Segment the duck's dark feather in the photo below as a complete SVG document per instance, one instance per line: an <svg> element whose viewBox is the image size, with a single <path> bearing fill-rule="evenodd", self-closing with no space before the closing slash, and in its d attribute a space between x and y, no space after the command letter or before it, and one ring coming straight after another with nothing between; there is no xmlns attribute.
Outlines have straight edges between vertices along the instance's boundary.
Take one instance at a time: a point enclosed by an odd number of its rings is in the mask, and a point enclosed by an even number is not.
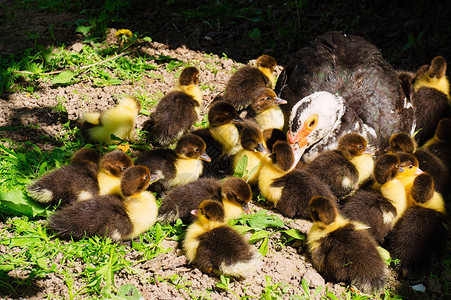
<svg viewBox="0 0 451 300"><path fill-rule="evenodd" d="M398 79L397 74L391 65L383 59L381 54L376 47L359 36L344 34L337 32L329 32L319 37L308 46L299 50L284 70L277 81L276 92L280 97L288 101L288 104L282 107L287 115L298 101L314 92L325 91L342 96L345 100L348 108L365 124L374 129L378 138L376 147L381 148L385 146L391 134L397 131L411 132L414 125L412 105L405 96Z"/></svg>

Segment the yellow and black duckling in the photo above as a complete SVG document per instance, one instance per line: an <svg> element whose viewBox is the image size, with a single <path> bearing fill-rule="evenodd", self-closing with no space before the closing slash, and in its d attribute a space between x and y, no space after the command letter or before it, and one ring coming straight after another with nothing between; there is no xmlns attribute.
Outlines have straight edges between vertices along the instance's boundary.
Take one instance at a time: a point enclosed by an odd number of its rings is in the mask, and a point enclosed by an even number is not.
<svg viewBox="0 0 451 300"><path fill-rule="evenodd" d="M191 132L201 137L205 141L207 146L206 151L211 158L211 163L204 166L205 170L204 175L211 177L221 178L230 175L231 163L229 154L239 149L239 131L235 124L243 124L244 122L238 115L234 107L229 103L222 101L213 102L208 111L208 115L209 127Z"/></svg>
<svg viewBox="0 0 451 300"><path fill-rule="evenodd" d="M394 203L390 200L384 197L379 188L368 185L360 187L353 195L346 198L346 201L341 210L344 216L350 220L357 221L369 226L369 231L378 243L382 243L387 235L392 229L397 215L396 202ZM376 159L374 170L374 177L379 186L383 185L394 179L398 173L400 161L397 155L391 154L385 154ZM399 200L405 202L405 197Z"/></svg>
<svg viewBox="0 0 451 300"><path fill-rule="evenodd" d="M449 81L446 75L446 71L447 65L445 60L442 56L437 56L431 61L430 65L425 65L419 68L412 81L413 88L411 97L415 110L417 129L421 129L415 137L421 145L434 136L434 132L439 121L451 115Z"/></svg>
<svg viewBox="0 0 451 300"><path fill-rule="evenodd" d="M141 104L137 98L129 96L125 96L117 106L108 110L101 112L84 113L83 117L85 121L82 126L82 131L90 140L107 144L116 144L121 141L111 139L111 135L113 135L124 140L128 139L131 143L135 141L134 131L133 131L136 119L141 109Z"/></svg>
<svg viewBox="0 0 451 300"><path fill-rule="evenodd" d="M150 138L156 143L161 146L167 146L181 137L185 133L189 131L194 124L199 118L202 105L202 94L199 85L199 72L197 68L193 67L186 67L182 72L180 76L178 85L169 93L160 99L155 109L150 118L149 122L144 125L144 128L149 131Z"/></svg>
<svg viewBox="0 0 451 300"><path fill-rule="evenodd" d="M283 131L276 128L272 128L264 130L263 131L263 136L266 143L267 148L269 152L272 152L272 148L274 144L278 141L283 141L288 142L287 137L285 133Z"/></svg>
<svg viewBox="0 0 451 300"><path fill-rule="evenodd" d="M254 93L254 101L246 110L245 108L246 114L244 118L254 120L262 131L272 128L276 128L282 130L284 129L285 121L284 114L279 105L288 103L287 101L282 99L278 97L273 90L265 87L257 89Z"/></svg>
<svg viewBox="0 0 451 300"><path fill-rule="evenodd" d="M98 167L100 157L98 153L92 149L88 148L82 148L74 153L71 159L71 164L55 170L43 176L27 187L28 194L35 200L41 203L55 205L61 201L60 206L66 205L79 200L85 200L91 198L99 193L99 186L97 181Z"/></svg>
<svg viewBox="0 0 451 300"><path fill-rule="evenodd" d="M276 60L272 57L268 55L262 55L256 59L256 67L252 66L245 66L240 68L230 77L226 85L223 97L224 100L234 105L237 110L241 110L251 105L254 100L254 94L257 89L263 87L267 87L271 89L275 88L275 80L273 74L274 70L277 65Z"/></svg>
<svg viewBox="0 0 451 300"><path fill-rule="evenodd" d="M433 177L437 190L443 194L447 191L448 187L449 177L449 171L446 165L436 156L432 153L426 149L417 149L417 145L415 141L408 133L400 132L392 135L389 142L389 147L385 150L390 153L394 153L403 152L411 154L417 158L419 164L419 168L423 171L429 173Z"/></svg>
<svg viewBox="0 0 451 300"><path fill-rule="evenodd" d="M237 232L226 224L224 208L220 202L212 200L205 200L199 206L198 210L192 212L198 216L198 220L188 227L183 244L183 248L188 261L204 273L212 273L241 278L250 276L261 266L261 255L251 247L249 243Z"/></svg>
<svg viewBox="0 0 451 300"><path fill-rule="evenodd" d="M425 172L415 178L412 188L411 193L414 200L414 205L406 210L386 239L385 248L390 252L392 259L399 259L399 263L395 268L400 272L401 276L413 275L417 272L423 272L429 265L434 254L439 252L445 246L448 231L445 225L446 221L446 213L444 207L443 199L438 193L434 191L434 183L432 177Z"/></svg>
<svg viewBox="0 0 451 300"><path fill-rule="evenodd" d="M130 167L134 165L132 160L129 155L126 154L122 151L117 149L108 153L101 157L99 165L99 170L97 175L97 179L99 186L99 195L118 194L121 189L121 177L125 171Z"/></svg>
<svg viewBox="0 0 451 300"><path fill-rule="evenodd" d="M261 168L258 180L260 194L268 201L272 202L278 211L286 217L293 218L299 218L309 219L307 211L309 201L313 196L320 195L329 197L335 199L335 197L327 186L316 177L312 175L303 169L294 169L295 156L289 143L285 141L277 141L272 147L272 152L269 160L264 162Z"/></svg>
<svg viewBox="0 0 451 300"><path fill-rule="evenodd" d="M306 170L318 178L327 185L335 196L340 199L356 190L358 186L370 177L373 171L374 163L371 153L367 149L367 143L364 137L357 133L348 133L339 138L338 146L336 150L329 150L321 153L306 166Z"/></svg>
<svg viewBox="0 0 451 300"><path fill-rule="evenodd" d="M451 118L443 118L438 124L435 133L434 137L424 144L422 148L426 149L435 155L444 162L447 167L449 172L451 173Z"/></svg>
<svg viewBox="0 0 451 300"><path fill-rule="evenodd" d="M411 205L412 201L412 197L410 192L415 178L424 172L419 168L419 164L417 159L413 155L406 153L398 153L396 154L400 159L400 169L395 179L400 181L403 185L406 193L407 206Z"/></svg>
<svg viewBox="0 0 451 300"><path fill-rule="evenodd" d="M60 237L79 239L95 235L106 236L115 241L134 239L140 234L146 231L155 223L158 212L158 208L154 196L149 192L145 191L149 184L153 181L158 179L158 176L150 173L148 168L143 166L133 166L125 171L121 179L121 190L120 194L115 194L98 196L84 201L76 202L63 208L49 218L49 225Z"/></svg>
<svg viewBox="0 0 451 300"><path fill-rule="evenodd" d="M203 178L188 184L176 188L168 192L163 199L159 212L158 220L165 222L175 222L179 217L185 224L189 224L195 221L196 217L191 214L192 209L196 209L205 200L212 200L222 202L224 206L226 220L239 218L244 212L247 213L249 209L248 204L252 197L252 192L248 184L242 179L234 177L229 177L223 181L210 178Z"/></svg>
<svg viewBox="0 0 451 300"><path fill-rule="evenodd" d="M156 192L161 193L170 188L190 183L197 180L201 174L203 170L202 160L209 162L211 158L205 153L206 145L202 138L192 133L185 133L178 141L174 150L170 149L157 149L148 151L140 155L135 161L135 165L144 165L158 174L161 179L154 184L150 185L150 190Z"/></svg>
<svg viewBox="0 0 451 300"><path fill-rule="evenodd" d="M309 203L309 210L313 223L307 238L307 242L313 265L317 270L331 280L336 281L344 281L352 284L362 291L368 293L383 289L387 277L388 271L386 264L377 249L377 244L374 239L368 231L367 226L355 221L351 221L343 217L339 212L336 206L335 201L324 197L317 196L312 198Z"/></svg>
<svg viewBox="0 0 451 300"><path fill-rule="evenodd" d="M233 157L233 170L235 170L238 164L245 155L247 158L247 164L242 178L250 184L254 185L258 183L258 177L260 169L261 169L262 161L266 159L266 155L268 151L265 146L263 134L257 127L247 124L241 129L240 136L240 142L242 149L237 152Z"/></svg>

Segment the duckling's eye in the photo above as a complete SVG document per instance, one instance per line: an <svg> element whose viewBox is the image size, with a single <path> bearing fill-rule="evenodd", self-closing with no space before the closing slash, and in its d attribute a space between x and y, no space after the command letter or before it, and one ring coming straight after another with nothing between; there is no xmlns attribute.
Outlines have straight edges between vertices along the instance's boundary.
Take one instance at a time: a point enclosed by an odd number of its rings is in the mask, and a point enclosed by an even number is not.
<svg viewBox="0 0 451 300"><path fill-rule="evenodd" d="M146 174L143 178L144 182L145 181L149 178L148 177Z"/></svg>
<svg viewBox="0 0 451 300"><path fill-rule="evenodd" d="M358 148L361 149L363 148L363 145L358 145Z"/></svg>
<svg viewBox="0 0 451 300"><path fill-rule="evenodd" d="M401 166L398 164L394 167L399 168Z"/></svg>
<svg viewBox="0 0 451 300"><path fill-rule="evenodd" d="M225 114L225 115L229 117L233 115L229 112Z"/></svg>
<svg viewBox="0 0 451 300"><path fill-rule="evenodd" d="M265 100L267 101L271 100L271 97L266 97Z"/></svg>
<svg viewBox="0 0 451 300"><path fill-rule="evenodd" d="M197 154L198 152L199 154L200 150L199 148L195 148L194 150Z"/></svg>
<svg viewBox="0 0 451 300"><path fill-rule="evenodd" d="M409 169L412 169L414 167L411 165L410 164Z"/></svg>
<svg viewBox="0 0 451 300"><path fill-rule="evenodd" d="M121 167L120 167L122 171L124 171L128 168L124 166L123 166Z"/></svg>

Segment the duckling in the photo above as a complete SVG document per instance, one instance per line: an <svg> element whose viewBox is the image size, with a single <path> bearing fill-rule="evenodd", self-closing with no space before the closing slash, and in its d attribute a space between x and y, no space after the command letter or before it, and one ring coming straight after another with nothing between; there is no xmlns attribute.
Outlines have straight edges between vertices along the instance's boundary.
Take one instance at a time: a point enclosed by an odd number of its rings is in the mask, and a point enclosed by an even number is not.
<svg viewBox="0 0 451 300"><path fill-rule="evenodd" d="M407 205L411 204L411 199L410 191L412 187L414 180L418 175L424 172L419 168L419 164L417 159L413 155L406 153L398 153L396 154L400 159L400 171L395 178L400 181L403 185L406 193Z"/></svg>
<svg viewBox="0 0 451 300"><path fill-rule="evenodd" d="M100 165L99 170L97 175L97 179L99 186L99 195L115 194L119 194L121 189L121 177L125 171L130 167L134 165L132 159L126 154L122 151L117 149L104 155L100 160Z"/></svg>
<svg viewBox="0 0 451 300"><path fill-rule="evenodd" d="M275 80L273 74L275 68L277 64L274 58L268 55L262 55L256 59L256 67L250 66L245 66L240 68L231 76L226 85L223 97L224 101L231 103L237 110L241 110L251 105L254 100L254 93L258 88L265 87L272 89L275 87Z"/></svg>
<svg viewBox="0 0 451 300"><path fill-rule="evenodd" d="M233 158L233 170L235 170L238 164L242 158L246 155L247 159L246 171L242 178L248 182L249 184L254 185L258 183L258 175L261 168L262 162L265 159L268 152L266 148L262 132L256 127L248 124L241 129L240 136L240 142L242 149L235 154Z"/></svg>
<svg viewBox="0 0 451 300"><path fill-rule="evenodd" d="M129 96L124 96L121 102L115 107L102 112L85 113L83 117L85 121L82 126L82 131L90 140L107 144L117 144L121 141L111 139L111 134L121 139L127 139L131 142L135 142L135 138L133 130L137 116L141 109L141 104L137 98Z"/></svg>
<svg viewBox="0 0 451 300"><path fill-rule="evenodd" d="M270 160L264 162L261 168L258 180L260 194L268 201L272 202L280 213L286 217L293 218L298 217L308 219L309 217L306 211L308 207L308 202L314 195L323 195L335 199L335 197L326 185L317 178L303 169L294 169L295 156L290 145L284 141L278 141L273 145Z"/></svg>
<svg viewBox="0 0 451 300"><path fill-rule="evenodd" d="M179 139L182 135L190 130L190 129L199 118L202 105L202 94L199 85L199 72L197 68L193 67L186 67L182 72L180 76L178 85L169 93L162 98L158 103L149 121L144 126L149 132L150 138L154 140L159 146L166 146Z"/></svg>
<svg viewBox="0 0 451 300"><path fill-rule="evenodd" d="M253 249L251 247L240 234L226 224L224 209L220 202L212 200L205 200L199 206L198 210L192 213L198 216L198 220L188 227L183 244L185 255L189 262L205 273L212 273L241 278L252 275L261 266L261 255Z"/></svg>
<svg viewBox="0 0 451 300"><path fill-rule="evenodd" d="M414 206L408 208L389 234L386 239L385 248L390 252L392 259L399 259L399 264L396 268L402 276L410 275L411 272L423 272L429 265L434 254L439 252L445 246L448 233L446 226L446 214L444 207L443 198L436 192L434 192L434 182L431 176L425 173L415 177L411 192L415 202Z"/></svg>
<svg viewBox="0 0 451 300"><path fill-rule="evenodd" d="M392 178L394 173L394 178L389 180L385 179L377 179L376 177L377 182L386 182L381 185L376 185L381 191L383 196L386 198L395 206L397 214L394 220L394 225L398 221L405 211L411 204L411 200L410 191L415 177L423 172L418 167L418 162L414 156L406 153L397 153L395 156L397 156L400 162L388 172L385 173L381 172L386 178ZM374 175L380 173L375 169ZM386 154L390 156L394 154ZM389 159L393 161L393 158Z"/></svg>
<svg viewBox="0 0 451 300"><path fill-rule="evenodd" d="M158 176L151 174L148 168L143 166L134 166L127 169L124 173L121 179L121 189L120 194L97 196L87 200L74 203L63 208L49 218L49 226L60 236L67 239L71 238L78 239L95 235L106 236L116 241L133 239L150 228L155 222L158 212L157 204L153 195L145 190L152 181L157 180Z"/></svg>
<svg viewBox="0 0 451 300"><path fill-rule="evenodd" d="M159 175L160 180L154 184L150 185L149 190L156 192L161 193L170 188L189 183L197 180L202 172L203 168L201 160L210 161L210 157L205 153L206 145L202 138L192 133L187 133L178 140L175 150L169 149L157 149L148 151L140 155L135 161L135 165L143 165L155 171Z"/></svg>
<svg viewBox="0 0 451 300"><path fill-rule="evenodd" d="M424 149L426 149L435 155L444 162L447 167L449 172L451 173L451 118L445 118L440 120L437 126L434 137L432 138L421 147Z"/></svg>
<svg viewBox="0 0 451 300"><path fill-rule="evenodd" d="M85 200L91 198L99 193L99 186L97 182L98 165L100 157L98 153L92 149L88 148L83 148L76 151L71 158L71 164L55 170L43 176L33 183L27 186L28 194L35 200L44 204L57 205L60 201L60 207L79 200Z"/></svg>
<svg viewBox="0 0 451 300"><path fill-rule="evenodd" d="M276 128L271 128L269 129L263 130L263 135L267 148L269 152L272 152L272 148L274 144L278 141L283 141L288 142L287 137L285 133L283 131Z"/></svg>
<svg viewBox="0 0 451 300"><path fill-rule="evenodd" d="M170 191L164 198L159 210L159 216L157 220L167 222L175 222L179 217L185 224L189 224L197 220L191 213L192 209L197 209L201 202L205 200L212 200L222 202L224 206L226 220L234 219L249 211L248 204L252 197L252 192L248 184L242 179L234 177L229 177L223 181L210 178L202 178L188 184L176 188Z"/></svg>
<svg viewBox="0 0 451 300"><path fill-rule="evenodd" d="M274 128L278 129L283 130L285 123L284 112L280 109L279 105L288 103L287 101L282 99L278 97L273 90L265 87L257 89L254 93L254 102L245 110L246 114L245 118L248 119L255 120L259 127L262 131L267 129Z"/></svg>
<svg viewBox="0 0 451 300"><path fill-rule="evenodd" d="M442 56L437 56L431 61L430 65L425 65L419 68L412 81L413 89L412 101L415 109L417 124L416 128L421 129L415 137L419 143L421 145L434 136L434 132L437 125L440 120L451 115L449 81L446 75L446 69L447 65L445 60Z"/></svg>
<svg viewBox="0 0 451 300"><path fill-rule="evenodd" d="M231 163L229 154L233 151L237 151L240 147L239 142L239 131L235 124L243 124L244 122L238 115L234 107L229 103L222 101L217 101L212 104L208 111L208 115L209 127L204 129L196 130L192 132L204 139L207 145L206 152L211 158L211 162L205 168L205 175L212 177L217 177L221 178L227 175L230 175Z"/></svg>
<svg viewBox="0 0 451 300"><path fill-rule="evenodd" d="M396 204L384 197L381 191L377 187L366 185L361 187L352 195L346 198L346 201L341 210L344 216L350 220L357 221L369 226L369 231L378 243L382 243L388 233L392 230L397 213ZM396 155L390 154L386 154L379 157L376 161L374 169L374 177L379 186L380 186L394 179L398 172L400 160ZM405 198L400 200L405 202Z"/></svg>
<svg viewBox="0 0 451 300"><path fill-rule="evenodd" d="M374 166L374 162L371 154L367 149L367 143L364 137L357 133L348 133L339 138L338 146L336 150L330 150L321 153L306 166L306 170L317 177L328 186L334 195L340 199L353 192L366 180L371 176Z"/></svg>
<svg viewBox="0 0 451 300"><path fill-rule="evenodd" d="M377 249L377 245L374 239L367 230L368 227L358 222L349 220L343 217L339 212L333 200L324 197L316 196L311 199L309 203L309 210L313 223L307 238L307 243L314 267L321 273L335 281L343 281L351 283L361 290L368 293L378 290L383 288L387 278L388 270L384 261Z"/></svg>
<svg viewBox="0 0 451 300"><path fill-rule="evenodd" d="M433 177L437 190L443 194L448 188L449 175L449 171L446 165L436 156L429 151L425 149L417 149L417 145L414 139L407 133L403 132L399 132L392 135L389 141L389 147L385 150L392 153L405 152L411 154L417 158L421 170L428 173Z"/></svg>

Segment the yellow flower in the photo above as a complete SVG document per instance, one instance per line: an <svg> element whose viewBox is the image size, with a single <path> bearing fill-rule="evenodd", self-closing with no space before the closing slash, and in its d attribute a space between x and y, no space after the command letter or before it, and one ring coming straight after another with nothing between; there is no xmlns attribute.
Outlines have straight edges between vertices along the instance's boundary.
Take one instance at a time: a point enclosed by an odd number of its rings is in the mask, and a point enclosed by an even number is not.
<svg viewBox="0 0 451 300"><path fill-rule="evenodd" d="M115 34L115 36L126 36L127 38L131 38L132 36L133 35L131 31L127 29L122 29L118 30Z"/></svg>

